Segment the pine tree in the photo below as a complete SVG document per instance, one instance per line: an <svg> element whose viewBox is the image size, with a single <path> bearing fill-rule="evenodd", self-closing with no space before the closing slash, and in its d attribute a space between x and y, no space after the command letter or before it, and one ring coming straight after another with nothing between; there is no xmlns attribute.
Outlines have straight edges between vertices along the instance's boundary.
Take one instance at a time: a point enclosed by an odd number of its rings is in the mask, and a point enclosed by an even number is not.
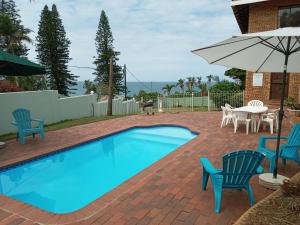
<svg viewBox="0 0 300 225"><path fill-rule="evenodd" d="M52 10L50 11L47 4L42 11L40 20L39 25L38 35L36 38L37 44L36 48L37 52L37 56L41 64L45 66L47 73L47 80L49 88L57 90L59 94L67 96L72 93L72 90L76 90L72 86L76 85L76 78L79 76L74 76L68 69L67 65L70 60L69 53L70 40L66 37L66 33L58 12L56 6L52 4Z"/></svg>
<svg viewBox="0 0 300 225"><path fill-rule="evenodd" d="M107 90L109 78L109 61L112 56L113 60L113 90L114 94L123 93L125 89L122 83L123 78L122 67L117 65L118 57L121 53L114 50L113 43L114 40L106 13L102 9L101 13L97 31L95 41L97 56L94 62L96 66L96 71L92 74L96 75L95 81L101 86L101 90L102 94L107 94Z"/></svg>

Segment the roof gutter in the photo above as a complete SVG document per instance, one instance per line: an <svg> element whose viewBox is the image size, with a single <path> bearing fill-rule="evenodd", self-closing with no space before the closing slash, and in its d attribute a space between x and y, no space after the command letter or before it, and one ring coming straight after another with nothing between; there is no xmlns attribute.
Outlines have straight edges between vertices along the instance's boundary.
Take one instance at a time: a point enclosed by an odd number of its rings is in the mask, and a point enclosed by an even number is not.
<svg viewBox="0 0 300 225"><path fill-rule="evenodd" d="M231 2L231 6L236 6L240 5L249 4L268 1L270 0L232 0Z"/></svg>

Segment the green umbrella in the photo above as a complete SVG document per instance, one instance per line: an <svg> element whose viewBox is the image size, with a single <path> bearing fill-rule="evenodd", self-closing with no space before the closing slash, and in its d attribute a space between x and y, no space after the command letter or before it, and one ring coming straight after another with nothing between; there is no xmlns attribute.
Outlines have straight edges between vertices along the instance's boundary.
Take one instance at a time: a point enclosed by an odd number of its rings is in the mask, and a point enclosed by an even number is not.
<svg viewBox="0 0 300 225"><path fill-rule="evenodd" d="M38 64L32 62L24 58L11 54L8 53L4 51L0 50L0 75L13 76L27 76L34 75L45 74L46 72L44 67Z"/></svg>

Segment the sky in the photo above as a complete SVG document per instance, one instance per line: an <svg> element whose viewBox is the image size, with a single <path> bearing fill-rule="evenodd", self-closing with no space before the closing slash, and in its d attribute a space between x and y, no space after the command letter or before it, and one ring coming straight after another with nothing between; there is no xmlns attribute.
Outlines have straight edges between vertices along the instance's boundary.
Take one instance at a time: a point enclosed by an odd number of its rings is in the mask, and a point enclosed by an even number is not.
<svg viewBox="0 0 300 225"><path fill-rule="evenodd" d="M31 37L35 42L41 11L46 3L50 8L52 4L56 4L64 25L67 35L71 42L70 51L70 66L94 67L92 58L96 56L95 43L95 38L101 10L105 10L109 20L114 39L115 50L121 52L119 64L124 65L141 81L174 81L191 76L201 76L205 78L208 74L218 75L222 79L226 67L211 65L190 51L222 40L240 32L230 5L231 0L102 0L31 0L15 0L24 25L32 30ZM94 80L93 70L70 67L72 73L79 76L78 80ZM35 45L29 44L30 49L29 58L36 61ZM128 73L128 81L136 81L132 75Z"/></svg>

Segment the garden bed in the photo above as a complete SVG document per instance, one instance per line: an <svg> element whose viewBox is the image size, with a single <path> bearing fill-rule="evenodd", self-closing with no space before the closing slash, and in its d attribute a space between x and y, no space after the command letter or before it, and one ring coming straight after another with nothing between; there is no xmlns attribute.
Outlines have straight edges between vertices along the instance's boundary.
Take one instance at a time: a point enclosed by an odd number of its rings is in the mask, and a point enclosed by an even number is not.
<svg viewBox="0 0 300 225"><path fill-rule="evenodd" d="M284 195L283 190L279 189L258 203L247 211L236 221L235 225L254 225L252 224L259 225L293 225L300 224L300 197L299 188L298 188L297 194L288 195ZM298 173L290 180L296 183L299 187L300 183L300 173Z"/></svg>

